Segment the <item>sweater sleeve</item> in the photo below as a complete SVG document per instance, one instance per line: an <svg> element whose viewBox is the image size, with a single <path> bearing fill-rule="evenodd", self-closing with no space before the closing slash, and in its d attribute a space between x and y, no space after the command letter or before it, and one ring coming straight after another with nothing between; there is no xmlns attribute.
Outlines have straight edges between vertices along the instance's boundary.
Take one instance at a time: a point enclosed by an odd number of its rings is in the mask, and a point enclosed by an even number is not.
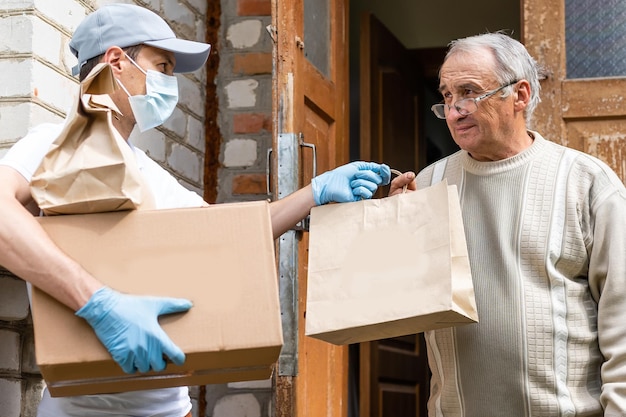
<svg viewBox="0 0 626 417"><path fill-rule="evenodd" d="M626 247L626 190L618 183L608 195L597 197L595 202L591 202L590 226L593 233L589 256L589 284L592 295L597 302L598 314L598 341L604 360L601 370L602 390L600 399L606 416L626 416Z"/></svg>

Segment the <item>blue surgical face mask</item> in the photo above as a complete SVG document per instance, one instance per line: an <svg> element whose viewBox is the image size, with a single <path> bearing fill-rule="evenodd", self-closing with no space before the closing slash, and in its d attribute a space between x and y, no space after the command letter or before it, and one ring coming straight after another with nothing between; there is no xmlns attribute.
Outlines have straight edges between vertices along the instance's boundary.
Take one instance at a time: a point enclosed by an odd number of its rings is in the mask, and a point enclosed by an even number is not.
<svg viewBox="0 0 626 417"><path fill-rule="evenodd" d="M174 110L178 101L178 89L177 78L152 70L145 71L130 57L126 55L129 60L143 73L146 75L146 94L132 96L119 80L117 80L119 84L129 97L129 102L135 118L138 128L142 132L158 126L162 124L170 117Z"/></svg>

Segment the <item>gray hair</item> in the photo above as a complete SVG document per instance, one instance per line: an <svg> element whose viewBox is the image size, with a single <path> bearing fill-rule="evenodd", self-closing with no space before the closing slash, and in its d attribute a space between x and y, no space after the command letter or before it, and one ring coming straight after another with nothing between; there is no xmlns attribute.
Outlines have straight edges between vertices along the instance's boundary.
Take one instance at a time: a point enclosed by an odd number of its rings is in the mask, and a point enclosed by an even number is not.
<svg viewBox="0 0 626 417"><path fill-rule="evenodd" d="M488 49L493 53L496 62L495 75L501 85L524 79L530 83L531 91L530 101L525 110L526 124L530 123L534 111L541 100L539 94L541 87L539 81L539 68L535 59L531 57L522 43L501 32L494 32L473 36L452 41L449 46L444 62L451 56L460 52L481 52ZM504 96L511 93L511 88L506 88Z"/></svg>

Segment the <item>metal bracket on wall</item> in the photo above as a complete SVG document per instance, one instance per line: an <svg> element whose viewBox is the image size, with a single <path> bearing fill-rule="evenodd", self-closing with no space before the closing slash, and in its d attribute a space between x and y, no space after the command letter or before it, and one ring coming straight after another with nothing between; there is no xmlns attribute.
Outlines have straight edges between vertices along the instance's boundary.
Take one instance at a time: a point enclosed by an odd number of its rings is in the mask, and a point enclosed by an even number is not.
<svg viewBox="0 0 626 417"><path fill-rule="evenodd" d="M297 227L284 233L279 239L278 246L278 256L279 290L283 336L283 347L280 354L278 364L278 375L283 376L296 376L298 372L298 244L297 233L302 230L308 230L308 222L302 221ZM278 199L283 198L298 190L299 186L300 156L300 147L310 147L313 151L313 175L316 176L315 145L303 143L303 134L283 133L278 136L278 148L276 152L278 187L276 195ZM272 149L268 153L268 167L270 166L270 157ZM268 185L271 180L268 169Z"/></svg>

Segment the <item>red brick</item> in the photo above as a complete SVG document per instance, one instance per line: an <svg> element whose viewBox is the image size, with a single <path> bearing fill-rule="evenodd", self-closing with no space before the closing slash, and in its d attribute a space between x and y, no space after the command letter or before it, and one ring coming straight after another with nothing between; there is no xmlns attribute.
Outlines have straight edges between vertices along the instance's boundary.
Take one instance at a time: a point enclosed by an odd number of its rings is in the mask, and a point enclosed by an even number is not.
<svg viewBox="0 0 626 417"><path fill-rule="evenodd" d="M234 177L232 185L232 192L234 195L249 194L267 194L267 183L265 174L242 174Z"/></svg>
<svg viewBox="0 0 626 417"><path fill-rule="evenodd" d="M271 131L272 129L271 116L266 114L256 113L241 113L233 115L233 133L258 133L262 131Z"/></svg>
<svg viewBox="0 0 626 417"><path fill-rule="evenodd" d="M246 54L238 54L234 56L233 71L234 74L256 75L259 74L272 74L272 53L248 53Z"/></svg>
<svg viewBox="0 0 626 417"><path fill-rule="evenodd" d="M238 16L267 16L271 15L271 0L238 0Z"/></svg>

